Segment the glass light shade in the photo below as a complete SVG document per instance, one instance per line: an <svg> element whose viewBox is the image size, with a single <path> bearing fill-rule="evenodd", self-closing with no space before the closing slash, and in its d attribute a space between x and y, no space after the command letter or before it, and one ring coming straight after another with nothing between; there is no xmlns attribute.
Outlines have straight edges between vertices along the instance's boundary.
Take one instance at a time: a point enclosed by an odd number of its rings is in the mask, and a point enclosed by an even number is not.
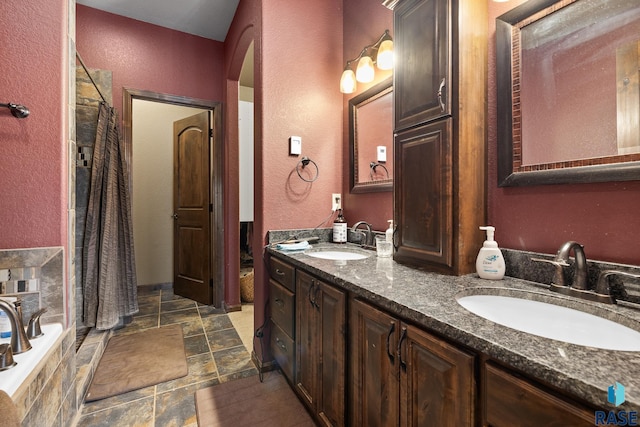
<svg viewBox="0 0 640 427"><path fill-rule="evenodd" d="M340 92L349 94L354 92L356 87L356 77L354 71L350 69L345 69L342 75L340 82Z"/></svg>
<svg viewBox="0 0 640 427"><path fill-rule="evenodd" d="M393 40L384 40L381 44L378 50L376 63L378 68L382 70L389 70L393 68Z"/></svg>
<svg viewBox="0 0 640 427"><path fill-rule="evenodd" d="M366 83L370 82L374 80L374 72L375 74L372 58L368 56L364 56L359 60L356 72L356 80L359 82Z"/></svg>

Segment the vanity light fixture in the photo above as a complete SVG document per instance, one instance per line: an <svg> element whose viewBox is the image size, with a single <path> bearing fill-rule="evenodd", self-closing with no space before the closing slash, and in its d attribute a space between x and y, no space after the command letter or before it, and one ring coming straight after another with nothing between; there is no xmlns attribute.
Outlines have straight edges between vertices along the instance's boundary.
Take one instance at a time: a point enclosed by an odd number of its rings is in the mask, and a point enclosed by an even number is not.
<svg viewBox="0 0 640 427"><path fill-rule="evenodd" d="M366 83L373 81L375 73L374 62L380 70L389 70L393 68L393 42L388 30L385 31L374 44L365 46L357 57L347 61L345 68L340 81L340 91L343 93L353 93L356 88L357 82ZM355 74L351 66L351 64L357 61L358 62ZM376 61L372 60L375 54Z"/></svg>

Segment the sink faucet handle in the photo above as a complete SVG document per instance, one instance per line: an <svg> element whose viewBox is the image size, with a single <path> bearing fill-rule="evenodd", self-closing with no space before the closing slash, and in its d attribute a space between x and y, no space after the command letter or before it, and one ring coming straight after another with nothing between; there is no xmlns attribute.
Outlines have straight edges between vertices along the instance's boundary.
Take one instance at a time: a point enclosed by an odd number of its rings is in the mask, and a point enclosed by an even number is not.
<svg viewBox="0 0 640 427"><path fill-rule="evenodd" d="M609 282L609 277L616 275L629 277L634 278L640 278L640 274L629 273L627 272L615 270L604 270L599 274L596 286L595 293L601 295L610 297L615 304L615 298L611 294L611 288Z"/></svg>
<svg viewBox="0 0 640 427"><path fill-rule="evenodd" d="M563 267L571 266L565 261L552 260L540 258L531 258L531 261L538 262L548 263L554 265L555 267L554 275L552 280L552 284L559 286L566 286Z"/></svg>

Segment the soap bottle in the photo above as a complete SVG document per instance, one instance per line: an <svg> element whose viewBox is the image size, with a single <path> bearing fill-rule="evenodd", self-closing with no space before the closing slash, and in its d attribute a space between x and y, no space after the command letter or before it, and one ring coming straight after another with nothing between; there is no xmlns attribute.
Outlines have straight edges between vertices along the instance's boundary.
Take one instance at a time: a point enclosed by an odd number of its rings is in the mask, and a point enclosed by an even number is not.
<svg viewBox="0 0 640 427"><path fill-rule="evenodd" d="M387 243L388 242L389 242L393 243L394 225L394 221L392 220L388 220L389 226L385 233Z"/></svg>
<svg viewBox="0 0 640 427"><path fill-rule="evenodd" d="M505 272L505 261L496 241L494 239L495 228L492 226L480 226L479 228L486 231L487 236L482 248L480 250L476 262L476 269L479 276L484 279L497 280L503 279Z"/></svg>
<svg viewBox="0 0 640 427"><path fill-rule="evenodd" d="M11 338L11 322L6 312L0 309L0 338ZM3 297L2 299L10 303L14 303L18 299L14 297Z"/></svg>
<svg viewBox="0 0 640 427"><path fill-rule="evenodd" d="M338 209L338 215L333 224L333 243L347 243L347 222L344 217L342 213L342 209Z"/></svg>

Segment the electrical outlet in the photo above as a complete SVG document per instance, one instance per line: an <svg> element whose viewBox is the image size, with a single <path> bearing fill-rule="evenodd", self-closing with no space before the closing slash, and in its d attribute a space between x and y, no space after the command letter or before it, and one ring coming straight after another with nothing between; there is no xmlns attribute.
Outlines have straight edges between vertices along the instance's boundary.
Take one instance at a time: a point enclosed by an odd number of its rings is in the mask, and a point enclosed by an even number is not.
<svg viewBox="0 0 640 427"><path fill-rule="evenodd" d="M332 210L335 211L339 209L341 209L341 194L339 193L333 193L332 196Z"/></svg>

